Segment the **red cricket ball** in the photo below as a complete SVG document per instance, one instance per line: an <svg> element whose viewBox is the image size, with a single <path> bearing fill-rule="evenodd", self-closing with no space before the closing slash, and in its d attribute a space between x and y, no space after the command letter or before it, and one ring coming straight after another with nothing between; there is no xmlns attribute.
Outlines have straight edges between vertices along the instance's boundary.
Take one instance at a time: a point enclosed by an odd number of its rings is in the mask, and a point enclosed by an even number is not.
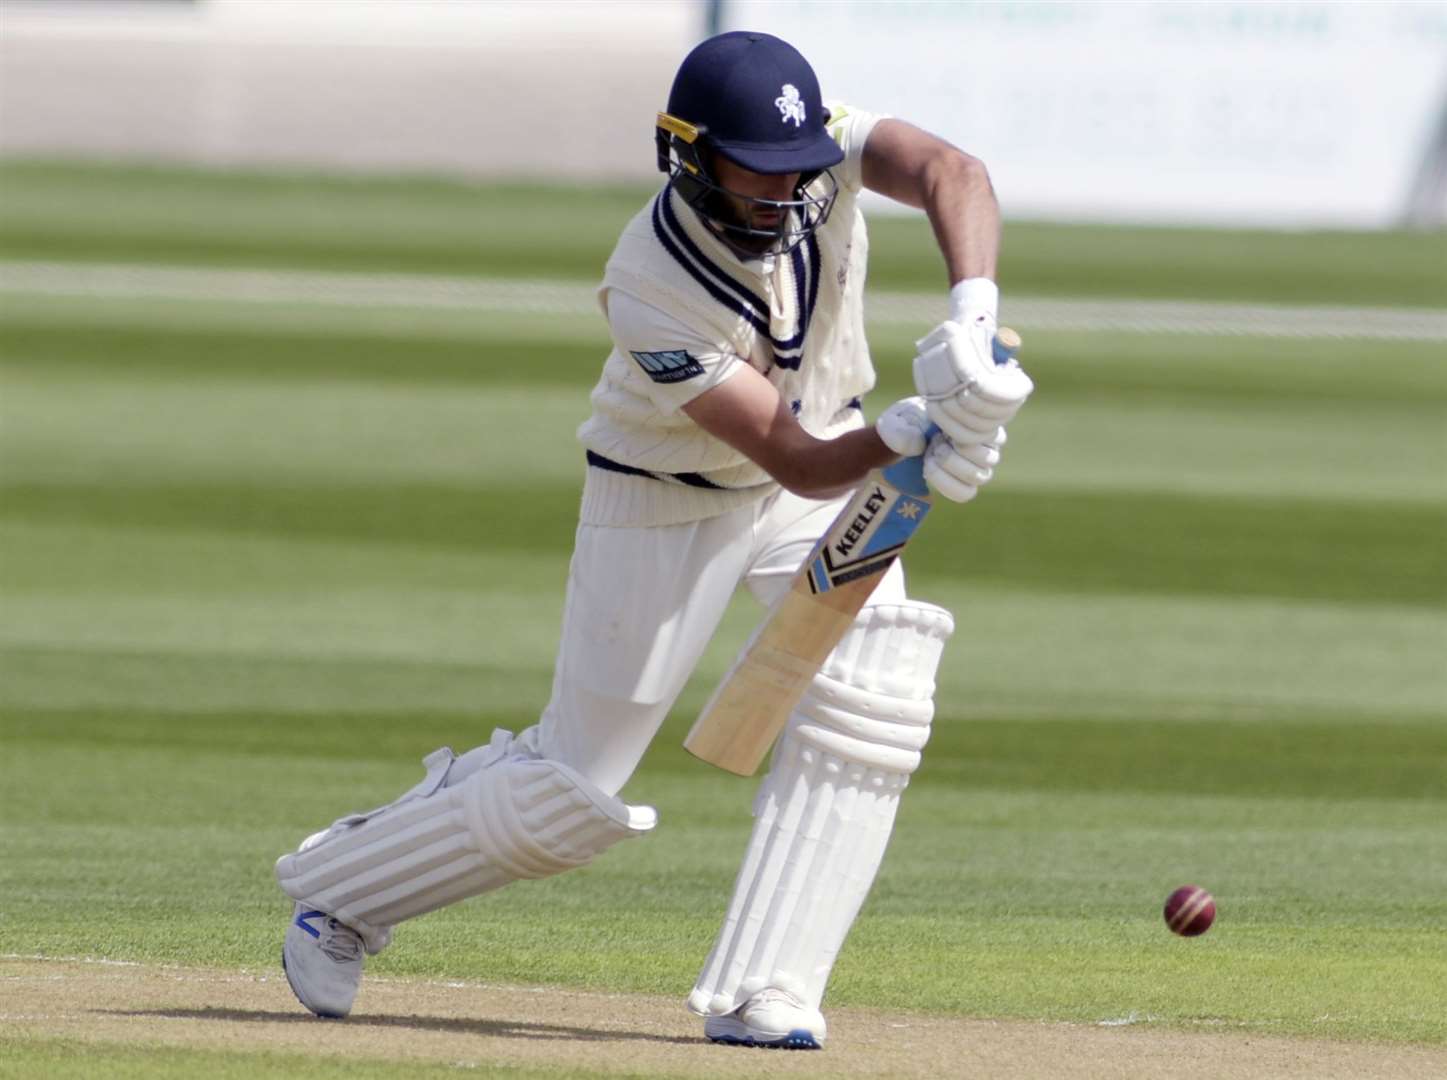
<svg viewBox="0 0 1447 1080"><path fill-rule="evenodd" d="M1214 899L1207 890L1193 885L1185 885L1178 888L1167 898L1164 909L1164 916L1167 926L1173 933L1187 937L1198 936L1208 930L1214 921L1216 910Z"/></svg>

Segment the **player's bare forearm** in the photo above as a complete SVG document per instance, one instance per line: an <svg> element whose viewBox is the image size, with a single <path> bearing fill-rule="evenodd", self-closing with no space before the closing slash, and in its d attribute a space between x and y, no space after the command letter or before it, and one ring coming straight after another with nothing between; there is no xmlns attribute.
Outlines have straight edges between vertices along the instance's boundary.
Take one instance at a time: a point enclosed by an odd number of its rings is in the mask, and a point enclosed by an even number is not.
<svg viewBox="0 0 1447 1080"><path fill-rule="evenodd" d="M812 443L801 457L801 468L791 483L779 482L793 493L807 498L828 499L855 489L871 470L891 464L900 458L883 443L873 426L847 433L831 440L823 440L808 436Z"/></svg>
<svg viewBox="0 0 1447 1080"><path fill-rule="evenodd" d="M806 498L823 499L854 489L870 470L894 462L898 456L885 445L873 427L852 431L833 439L821 439L804 430L774 387L762 374L744 364L733 376L685 404L682 409L699 426L753 460L789 491Z"/></svg>
<svg viewBox="0 0 1447 1080"><path fill-rule="evenodd" d="M951 287L967 278L995 278L1001 231L999 206L984 163L942 139L898 119L883 119L875 126L866 143L862 162L865 187L927 213L946 265Z"/></svg>

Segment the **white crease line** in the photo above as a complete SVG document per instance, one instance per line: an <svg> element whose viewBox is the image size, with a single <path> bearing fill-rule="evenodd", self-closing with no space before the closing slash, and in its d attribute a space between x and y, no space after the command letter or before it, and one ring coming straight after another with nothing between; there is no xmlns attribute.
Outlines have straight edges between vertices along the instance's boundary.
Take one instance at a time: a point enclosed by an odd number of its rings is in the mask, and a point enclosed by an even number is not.
<svg viewBox="0 0 1447 1080"><path fill-rule="evenodd" d="M279 980L282 976L279 970L275 973L257 972L241 969L237 971L200 974L195 968L171 963L147 963L88 956L61 956L11 953L0 955L0 962L10 961L33 962L47 964L74 964L142 969L163 974L167 981L203 983L265 983ZM35 982L36 976L0 974L0 982ZM64 981L68 976L57 974L39 977L49 981Z"/></svg>
<svg viewBox="0 0 1447 1080"><path fill-rule="evenodd" d="M1143 1019L1133 1012L1124 1017L1097 1021L1097 1026L1104 1027L1113 1027L1128 1026L1141 1023Z"/></svg>
<svg viewBox="0 0 1447 1080"><path fill-rule="evenodd" d="M496 313L597 316L594 285L540 280L507 280L429 275L350 274L298 271L163 267L147 265L0 261L0 293L109 299L156 299L374 307L438 308ZM1208 302L1045 298L1007 295L1002 304L1002 320L1022 330L1181 334L1299 338L1447 341L1447 310L1402 308L1260 305ZM865 300L870 321L929 326L945 315L943 294L870 291Z"/></svg>
<svg viewBox="0 0 1447 1080"><path fill-rule="evenodd" d="M35 954L10 954L0 954L0 961L28 961L54 963L76 963L126 967L138 967L143 966L138 962L134 962L86 956L58 956Z"/></svg>
<svg viewBox="0 0 1447 1080"><path fill-rule="evenodd" d="M0 1013L0 1023L9 1022L52 1022L60 1020L75 1020L81 1018L79 1014L70 1013L60 1014L12 1014Z"/></svg>
<svg viewBox="0 0 1447 1080"><path fill-rule="evenodd" d="M263 983L277 981L282 977L281 972L253 972L243 969L233 973L196 974L197 969L175 964L154 964L93 957L9 953L0 955L0 961L22 961L52 964L84 964L136 968L166 973L167 981L206 983ZM368 976L368 984L420 987L469 988L478 990L595 999L625 1000L634 995L541 986L517 986L508 984L450 979L431 979L396 976ZM34 976L0 975L0 981L34 981ZM51 982L65 980L65 975L49 975L43 977Z"/></svg>

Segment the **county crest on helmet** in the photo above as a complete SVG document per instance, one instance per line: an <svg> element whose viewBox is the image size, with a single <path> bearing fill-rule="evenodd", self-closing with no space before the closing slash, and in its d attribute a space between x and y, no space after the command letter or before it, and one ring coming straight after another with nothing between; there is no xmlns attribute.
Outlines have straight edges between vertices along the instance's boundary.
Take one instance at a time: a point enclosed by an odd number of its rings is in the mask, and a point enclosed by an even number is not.
<svg viewBox="0 0 1447 1080"><path fill-rule="evenodd" d="M792 84L786 83L782 87L780 96L775 99L774 104L781 112L781 120L786 123L792 119L797 129L806 120L805 105L799 94L798 89Z"/></svg>

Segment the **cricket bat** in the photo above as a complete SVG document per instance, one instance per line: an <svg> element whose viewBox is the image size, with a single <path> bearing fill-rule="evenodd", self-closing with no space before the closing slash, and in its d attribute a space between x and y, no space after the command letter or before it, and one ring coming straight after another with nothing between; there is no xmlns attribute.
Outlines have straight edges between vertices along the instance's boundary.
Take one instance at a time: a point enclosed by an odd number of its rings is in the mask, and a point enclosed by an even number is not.
<svg viewBox="0 0 1447 1080"><path fill-rule="evenodd" d="M825 660L847 631L886 570L899 555L931 509L932 495L923 478L923 457L913 457L871 473L817 543L787 591L772 608L714 692L684 740L685 749L703 761L744 777L754 774ZM994 361L1005 364L1020 346L1019 335L1002 327L994 340Z"/></svg>

